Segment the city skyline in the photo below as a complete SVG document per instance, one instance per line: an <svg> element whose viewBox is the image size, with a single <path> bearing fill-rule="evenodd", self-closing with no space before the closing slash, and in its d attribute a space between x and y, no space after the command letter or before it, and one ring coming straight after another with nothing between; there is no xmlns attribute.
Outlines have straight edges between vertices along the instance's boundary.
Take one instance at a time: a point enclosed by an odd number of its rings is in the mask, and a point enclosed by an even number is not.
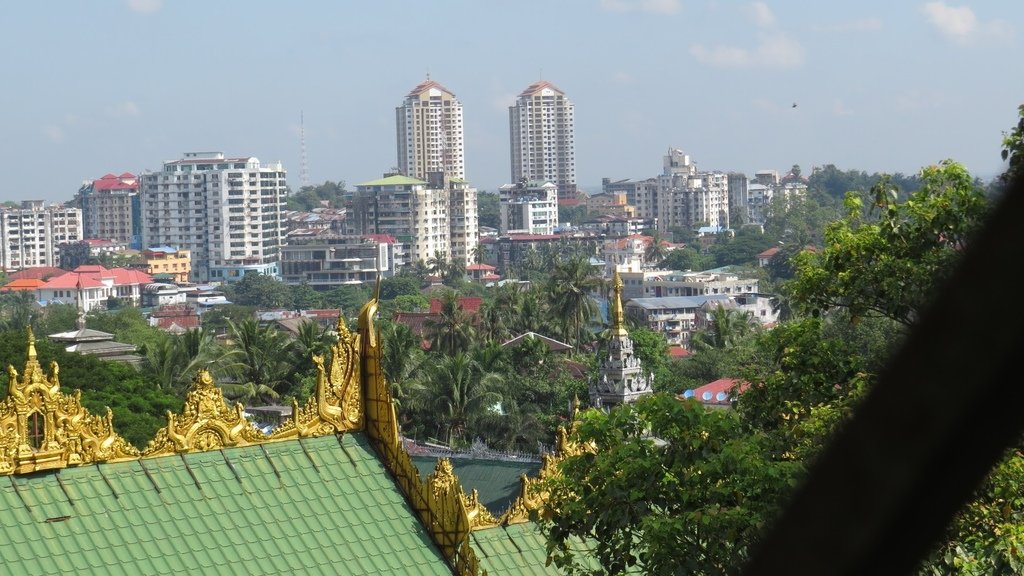
<svg viewBox="0 0 1024 576"><path fill-rule="evenodd" d="M457 95L464 111L466 180L481 191L495 192L510 179L508 107L526 86L544 79L564 90L576 107L576 180L582 191L597 192L602 177L641 179L658 175L664 150L677 147L690 155L701 170L753 172L835 164L841 169L911 173L949 157L962 163L976 176L989 180L1004 169L999 156L1002 134L1015 124L1024 93L1024 78L1001 65L1024 57L1019 29L1024 5L925 1L896 5L880 2L806 7L794 2L702 3L667 0L612 0L494 5L448 0L427 4L388 2L354 5L312 2L295 5L227 1L198 7L177 1L131 0L47 5L20 3L6 10L10 31L0 41L8 81L0 96L5 132L0 151L9 164L0 200L69 201L83 182L111 173L154 171L186 152L213 151L284 164L291 189L299 189L305 166L309 184L343 180L349 187L378 178L395 165L395 111L411 88L430 77Z"/></svg>

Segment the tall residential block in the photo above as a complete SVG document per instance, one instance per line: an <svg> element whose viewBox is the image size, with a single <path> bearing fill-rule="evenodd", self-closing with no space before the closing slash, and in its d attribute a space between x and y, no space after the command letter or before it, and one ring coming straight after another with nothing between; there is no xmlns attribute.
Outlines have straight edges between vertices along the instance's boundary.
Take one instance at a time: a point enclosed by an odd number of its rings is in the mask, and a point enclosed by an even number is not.
<svg viewBox="0 0 1024 576"><path fill-rule="evenodd" d="M509 109L510 130L511 174L513 183L524 181L547 181L556 184L558 199L575 199L577 192L574 135L574 105L563 92L548 81L539 81L532 84L519 94L514 103Z"/></svg>
<svg viewBox="0 0 1024 576"><path fill-rule="evenodd" d="M462 105L453 93L440 84L428 78L408 93L401 107L396 107L396 118L398 157L398 168L403 175L423 180L432 172L443 172L452 178L465 179L465 170Z"/></svg>
<svg viewBox="0 0 1024 576"><path fill-rule="evenodd" d="M285 170L280 163L262 163L255 157L226 158L222 152L192 152L177 160L165 162L161 172L148 172L140 176L140 188L144 247L169 246L191 253L191 280L195 282L233 282L252 272L278 277L283 231L282 206L287 193Z"/></svg>
<svg viewBox="0 0 1024 576"><path fill-rule="evenodd" d="M73 203L82 210L83 235L87 239L103 239L123 243L132 248L141 249L141 218L138 179L133 173L127 172L118 175L109 173L96 180L86 181L80 188Z"/></svg>
<svg viewBox="0 0 1024 576"><path fill-rule="evenodd" d="M461 259L465 264L473 261L479 242L477 190L461 179L448 177L443 172L430 172L426 180L395 174L387 174L382 178L357 185L346 222L345 234L393 236L398 244L395 248L398 252L406 255L409 262L425 261L440 254L445 260Z"/></svg>
<svg viewBox="0 0 1024 576"><path fill-rule="evenodd" d="M59 245L66 243L76 242L82 239L82 209L57 205L47 206L43 200L23 201L21 208L12 208L0 207L0 267L7 272L34 267L56 267L59 262Z"/></svg>

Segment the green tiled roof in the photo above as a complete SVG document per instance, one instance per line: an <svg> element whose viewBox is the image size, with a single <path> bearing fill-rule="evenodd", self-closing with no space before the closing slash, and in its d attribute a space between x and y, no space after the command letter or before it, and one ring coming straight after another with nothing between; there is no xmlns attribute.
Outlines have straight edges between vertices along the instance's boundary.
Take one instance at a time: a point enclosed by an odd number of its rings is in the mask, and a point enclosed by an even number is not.
<svg viewBox="0 0 1024 576"><path fill-rule="evenodd" d="M540 469L540 462L521 462L462 458L450 458L453 469L467 495L474 489L478 490L479 500L495 516L502 514L520 493L521 487L520 477L524 474L530 477L536 476ZM433 472L437 461L437 457L427 456L413 456L412 459L423 479Z"/></svg>
<svg viewBox="0 0 1024 576"><path fill-rule="evenodd" d="M406 185L425 185L427 182L412 177L400 175L396 175L357 184L357 187L364 186L383 186Z"/></svg>
<svg viewBox="0 0 1024 576"><path fill-rule="evenodd" d="M428 574L451 575L451 571L362 433L355 433L172 456L76 467L40 473L0 478L0 553L6 574L51 574L62 573L120 575L188 573L247 574Z"/></svg>
<svg viewBox="0 0 1024 576"><path fill-rule="evenodd" d="M528 522L473 531L470 537L482 569L487 570L488 576L515 575L551 575L562 574L561 570L552 565L546 567L546 540L534 523ZM580 553L577 558L588 561L590 567L596 570L600 566L592 556ZM582 553L585 548L581 545L579 549Z"/></svg>

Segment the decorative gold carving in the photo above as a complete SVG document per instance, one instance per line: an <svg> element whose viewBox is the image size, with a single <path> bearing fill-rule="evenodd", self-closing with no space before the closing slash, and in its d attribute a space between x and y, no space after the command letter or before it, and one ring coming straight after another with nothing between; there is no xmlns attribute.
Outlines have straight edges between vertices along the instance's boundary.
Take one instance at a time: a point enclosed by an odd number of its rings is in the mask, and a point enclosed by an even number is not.
<svg viewBox="0 0 1024 576"><path fill-rule="evenodd" d="M196 374L185 401L182 414L178 415L168 412L168 425L160 430L144 451L142 457L149 457L196 451L201 451L258 443L268 440L255 426L244 417L242 405L237 403L230 408L224 400L222 390L214 385L213 378L207 370L203 369Z"/></svg>
<svg viewBox="0 0 1024 576"><path fill-rule="evenodd" d="M19 375L14 366L8 365L8 395L0 404L0 474L23 473L103 461L130 459L138 456L138 450L114 432L109 408L104 416L91 415L81 404L79 390L69 395L60 392L59 368L56 362L51 362L48 376L38 361L32 329L28 328L28 356L23 372Z"/></svg>
<svg viewBox="0 0 1024 576"><path fill-rule="evenodd" d="M476 494L467 499L448 459L439 459L434 471L424 482L401 441L394 404L381 367L381 353L374 323L379 298L380 282L378 278L375 294L362 308L359 315L359 345L365 406L366 429L369 438L433 540L456 574L460 576L476 576L487 573L480 568L475 552L469 542L469 535L475 522L486 522L490 516L479 503Z"/></svg>
<svg viewBox="0 0 1024 576"><path fill-rule="evenodd" d="M293 401L293 411L292 420L282 425L271 434L271 439L316 436L361 429L363 424L362 390L359 342L359 336L349 331L343 316L339 316L337 327L338 340L331 349L330 369L325 369L323 356L314 356L312 359L317 368L317 384L314 396L300 409L297 401Z"/></svg>
<svg viewBox="0 0 1024 576"><path fill-rule="evenodd" d="M543 487L545 480L560 475L559 464L568 457L579 455L593 448L580 444L572 440L570 431L561 425L556 432L555 452L542 455L542 461L541 468L536 477L532 478L528 477L524 474L520 476L521 484L520 493L499 520L500 525L518 524L529 521L531 512L536 513L542 512L547 505L548 495ZM574 418L571 425L573 431L578 424L575 419L577 400L574 404Z"/></svg>

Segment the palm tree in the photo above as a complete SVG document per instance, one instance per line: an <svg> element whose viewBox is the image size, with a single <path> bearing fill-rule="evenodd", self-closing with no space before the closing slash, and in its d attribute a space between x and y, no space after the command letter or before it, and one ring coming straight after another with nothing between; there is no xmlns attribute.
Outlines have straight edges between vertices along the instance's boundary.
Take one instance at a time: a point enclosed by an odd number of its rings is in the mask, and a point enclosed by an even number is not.
<svg viewBox="0 0 1024 576"><path fill-rule="evenodd" d="M728 309L720 305L712 308L710 322L706 329L696 333L693 338L693 346L698 349L707 349L711 348L726 349L734 346L757 329L756 321L751 313L734 309Z"/></svg>
<svg viewBox="0 0 1024 576"><path fill-rule="evenodd" d="M429 257L426 262L427 270L428 273L435 276L443 276L447 268L447 260L446 255L441 251L439 250L434 252L433 256Z"/></svg>
<svg viewBox="0 0 1024 576"><path fill-rule="evenodd" d="M667 248L665 239L658 230L652 230L649 235L650 243L646 248L644 256L646 262L655 266L665 259L667 255Z"/></svg>
<svg viewBox="0 0 1024 576"><path fill-rule="evenodd" d="M381 362L384 375L391 388L391 393L398 407L402 407L406 399L418 386L417 375L425 358L421 345L421 339L406 325L396 322L387 322L381 329L382 355Z"/></svg>
<svg viewBox="0 0 1024 576"><path fill-rule="evenodd" d="M445 355L453 355L458 352L469 348L472 342L475 330L470 316L462 307L458 300L458 294L454 291L448 290L443 294L441 309L437 317L427 319L424 324L428 332L432 350Z"/></svg>
<svg viewBox="0 0 1024 576"><path fill-rule="evenodd" d="M502 396L497 390L502 381L501 376L492 372L485 372L478 363L466 354L459 352L453 355L441 357L436 363L430 366L425 388L418 396L419 405L438 418L436 424L443 433L449 445L465 440L472 431L472 424L501 405Z"/></svg>
<svg viewBox="0 0 1024 576"><path fill-rule="evenodd" d="M300 358L308 360L315 355L325 356L329 352L331 347L337 340L337 336L327 327L322 326L316 321L309 318L298 324L294 344Z"/></svg>
<svg viewBox="0 0 1024 576"><path fill-rule="evenodd" d="M586 257L577 256L556 265L549 278L547 289L550 300L549 309L553 316L560 320L563 337L579 350L584 341L584 332L597 314L597 305L591 294L599 290L604 283Z"/></svg>
<svg viewBox="0 0 1024 576"><path fill-rule="evenodd" d="M280 395L279 389L290 383L289 379L295 372L294 357L294 343L282 332L270 326L260 326L255 319L247 319L239 323L229 320L229 332L233 345L233 362L226 367L226 371L235 376L236 384L225 383L220 385L227 396L238 397L258 398L263 401L277 399Z"/></svg>

